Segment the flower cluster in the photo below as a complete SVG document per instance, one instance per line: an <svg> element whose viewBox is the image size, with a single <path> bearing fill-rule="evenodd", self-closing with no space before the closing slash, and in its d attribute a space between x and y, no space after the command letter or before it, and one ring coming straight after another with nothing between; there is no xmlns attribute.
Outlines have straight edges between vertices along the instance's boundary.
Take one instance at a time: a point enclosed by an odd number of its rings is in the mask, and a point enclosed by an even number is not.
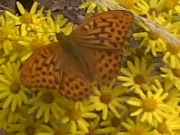
<svg viewBox="0 0 180 135"><path fill-rule="evenodd" d="M73 135L98 135L102 134L115 135L179 135L180 133L180 74L180 45L170 44L174 42L169 42L159 34L153 31L141 21L136 20L136 23L131 31L132 34L125 43L123 50L124 54L124 58L122 63L121 74L112 80L110 84L104 85L92 84L94 93L88 100L76 102L65 98L56 91L51 89L39 88L27 88L21 83L20 78L21 67L26 60L39 48L43 46L57 41L56 33L62 32L68 35L72 32L73 24L61 15L58 16L56 20L52 19L50 10L45 16L41 7L39 10L37 1L33 4L31 9L28 13L18 1L17 6L21 14L20 16L14 14L6 10L4 15L0 16L0 32L3 33L0 37L0 129L4 129L8 134L19 135ZM136 16L142 17L153 21L162 27L172 34L179 40L180 34L180 0L86 0L79 8L85 8L88 14L92 13L96 14L102 12L110 10L116 10L120 7L126 8Z"/></svg>

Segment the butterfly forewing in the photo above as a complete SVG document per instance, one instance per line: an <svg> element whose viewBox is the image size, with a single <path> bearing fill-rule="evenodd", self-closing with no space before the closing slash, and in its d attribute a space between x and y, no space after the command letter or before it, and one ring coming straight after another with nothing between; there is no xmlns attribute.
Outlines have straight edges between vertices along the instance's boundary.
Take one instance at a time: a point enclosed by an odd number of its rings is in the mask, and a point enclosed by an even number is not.
<svg viewBox="0 0 180 135"><path fill-rule="evenodd" d="M93 48L108 49L121 49L127 34L133 22L133 16L131 12L125 11L113 10L115 11L109 11L95 16L88 20L82 24L72 32L72 39L80 45Z"/></svg>
<svg viewBox="0 0 180 135"><path fill-rule="evenodd" d="M29 87L39 87L48 88L59 89L60 87L59 83L60 84L62 80L62 62L59 44L58 43L54 43L43 47L38 50L27 60L25 64L21 70L21 82L25 85Z"/></svg>

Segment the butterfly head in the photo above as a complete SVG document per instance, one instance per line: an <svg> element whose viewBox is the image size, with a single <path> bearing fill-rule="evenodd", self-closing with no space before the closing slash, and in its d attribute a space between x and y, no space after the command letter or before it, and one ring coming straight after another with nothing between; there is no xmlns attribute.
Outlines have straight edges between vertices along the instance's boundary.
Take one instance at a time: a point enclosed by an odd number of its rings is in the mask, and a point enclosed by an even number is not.
<svg viewBox="0 0 180 135"><path fill-rule="evenodd" d="M60 33L56 33L56 36L57 40L61 42L62 41L63 42L67 41L69 36L66 35L62 32L58 32Z"/></svg>

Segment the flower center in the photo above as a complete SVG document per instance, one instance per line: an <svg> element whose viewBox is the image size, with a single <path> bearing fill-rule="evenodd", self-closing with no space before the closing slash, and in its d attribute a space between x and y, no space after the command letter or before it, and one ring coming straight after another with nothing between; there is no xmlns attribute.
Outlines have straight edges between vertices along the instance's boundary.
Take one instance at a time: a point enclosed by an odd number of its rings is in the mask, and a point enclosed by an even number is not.
<svg viewBox="0 0 180 135"><path fill-rule="evenodd" d="M34 126L30 125L26 127L25 130L26 134L29 135L34 135L36 130Z"/></svg>
<svg viewBox="0 0 180 135"><path fill-rule="evenodd" d="M132 129L134 130L130 131L129 135L143 135L142 130L138 129Z"/></svg>
<svg viewBox="0 0 180 135"><path fill-rule="evenodd" d="M44 102L50 104L54 101L54 95L50 92L45 92L42 96Z"/></svg>
<svg viewBox="0 0 180 135"><path fill-rule="evenodd" d="M28 24L33 22L32 15L33 14L27 13L23 14L20 18L21 22L24 23Z"/></svg>
<svg viewBox="0 0 180 135"><path fill-rule="evenodd" d="M180 77L180 69L172 69L173 74L177 77Z"/></svg>
<svg viewBox="0 0 180 135"><path fill-rule="evenodd" d="M66 135L64 134L59 131L57 132L55 132L54 135Z"/></svg>
<svg viewBox="0 0 180 135"><path fill-rule="evenodd" d="M144 50L142 49L136 49L136 55L138 58L142 58L144 55Z"/></svg>
<svg viewBox="0 0 180 135"><path fill-rule="evenodd" d="M148 98L144 100L143 106L145 111L147 112L151 112L155 110L157 106L157 102L152 98Z"/></svg>
<svg viewBox="0 0 180 135"><path fill-rule="evenodd" d="M157 40L159 37L159 35L152 32L148 32L148 37L152 40Z"/></svg>
<svg viewBox="0 0 180 135"><path fill-rule="evenodd" d="M100 101L105 104L109 104L112 99L112 96L110 92L102 92L100 97Z"/></svg>
<svg viewBox="0 0 180 135"><path fill-rule="evenodd" d="M155 16L157 16L159 12L158 11L156 8L150 8L148 11L149 14L152 15L155 13Z"/></svg>
<svg viewBox="0 0 180 135"><path fill-rule="evenodd" d="M166 123L164 122L160 123L159 123L157 128L158 132L162 134L167 133L168 133L168 129Z"/></svg>
<svg viewBox="0 0 180 135"><path fill-rule="evenodd" d="M10 87L11 92L16 93L18 93L21 89L20 84L16 82L14 82Z"/></svg>
<svg viewBox="0 0 180 135"><path fill-rule="evenodd" d="M77 109L73 108L71 110L70 108L69 115L70 119L74 120L75 121L76 121L81 118L81 111L78 107Z"/></svg>
<svg viewBox="0 0 180 135"><path fill-rule="evenodd" d="M141 84L145 83L145 78L141 75L139 74L134 77L134 82L137 84L141 85Z"/></svg>
<svg viewBox="0 0 180 135"><path fill-rule="evenodd" d="M119 121L121 120L115 117L114 117L111 119L112 127L118 127L121 122Z"/></svg>
<svg viewBox="0 0 180 135"><path fill-rule="evenodd" d="M166 0L166 5L165 6L168 10L172 9L178 4L179 0L168 0L167 2Z"/></svg>
<svg viewBox="0 0 180 135"><path fill-rule="evenodd" d="M1 26L0 31L0 33L3 33L0 38L1 40L2 38L2 40L7 38L10 33L10 28L6 26Z"/></svg>

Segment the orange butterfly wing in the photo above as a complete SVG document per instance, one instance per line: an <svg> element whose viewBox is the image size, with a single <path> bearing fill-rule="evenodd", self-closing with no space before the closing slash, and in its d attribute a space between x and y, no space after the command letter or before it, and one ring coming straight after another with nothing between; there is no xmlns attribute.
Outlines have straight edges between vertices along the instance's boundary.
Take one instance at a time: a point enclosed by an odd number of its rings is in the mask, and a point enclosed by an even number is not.
<svg viewBox="0 0 180 135"><path fill-rule="evenodd" d="M73 31L71 35L71 37L75 43L76 42L79 45L92 48L107 49L121 49L129 29L133 23L134 19L133 14L127 11L119 10L114 10L106 12L94 16L83 23L74 30Z"/></svg>
<svg viewBox="0 0 180 135"><path fill-rule="evenodd" d="M56 44L51 44L43 47L41 48L36 52L26 61L21 70L21 74L20 79L21 77L21 82L25 85L29 87L36 87L51 88L58 89L61 87L58 85L62 80L62 64L60 56L60 48L58 43L54 43Z"/></svg>

